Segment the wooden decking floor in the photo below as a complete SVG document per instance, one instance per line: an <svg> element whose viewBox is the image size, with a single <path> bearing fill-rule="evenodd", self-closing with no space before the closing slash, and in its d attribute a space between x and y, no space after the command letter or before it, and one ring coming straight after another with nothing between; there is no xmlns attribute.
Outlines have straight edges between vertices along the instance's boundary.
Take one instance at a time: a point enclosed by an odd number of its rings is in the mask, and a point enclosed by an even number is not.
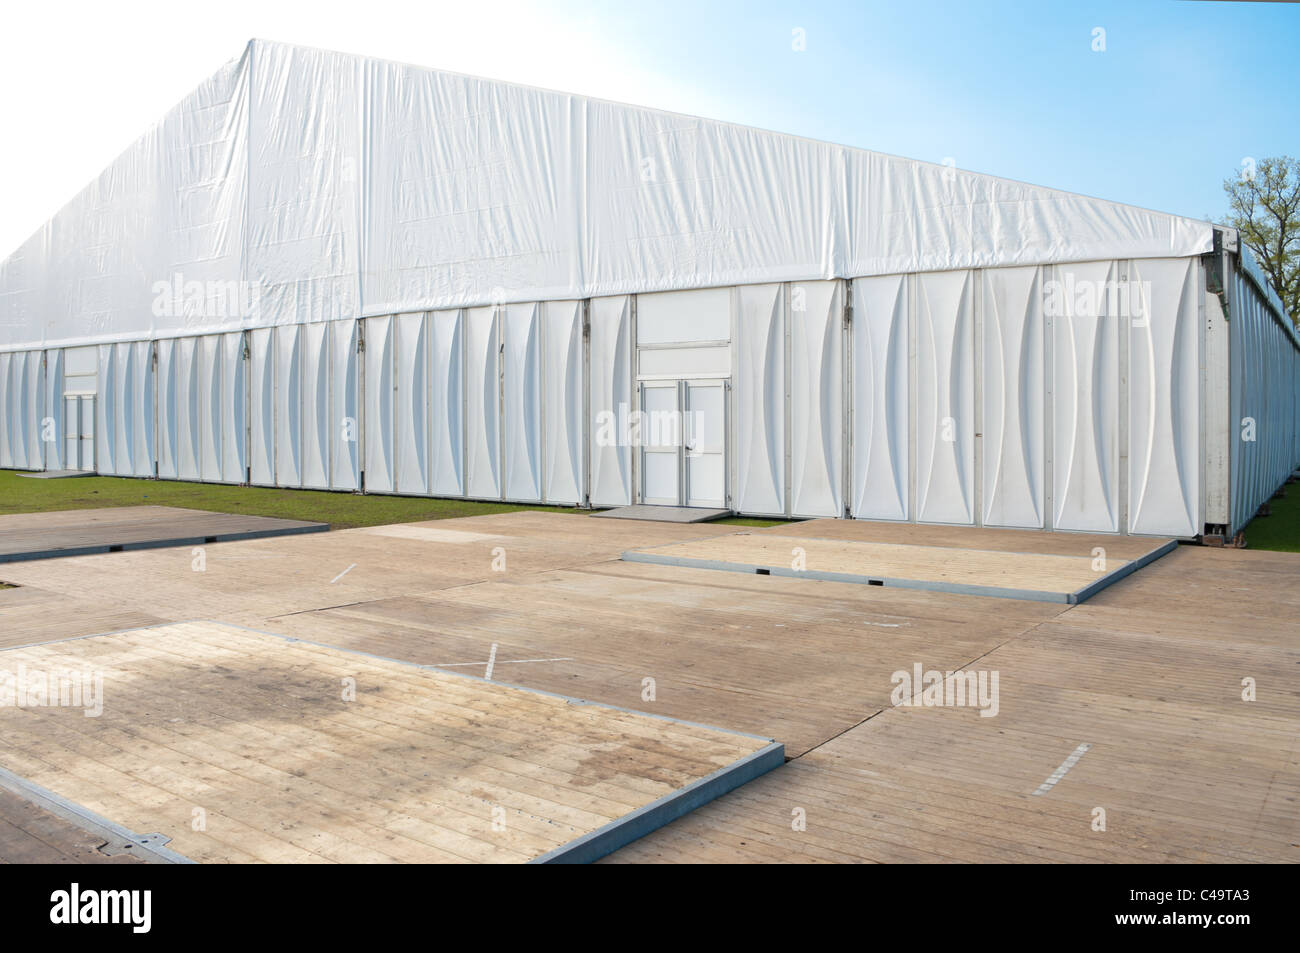
<svg viewBox="0 0 1300 953"><path fill-rule="evenodd" d="M497 680L778 739L793 760L612 855L608 861L1300 861L1300 592L1300 555L1181 547L1076 606L622 562L622 551L718 537L724 527L590 519L570 514L525 512L362 530L211 545L203 572L194 572L188 550L142 551L5 565L0 577L21 587L0 592L0 641L9 644L203 617L479 676L494 657ZM1132 560L1151 548L1152 540L824 520L751 533L1086 557L1100 544L1112 560ZM894 675L919 663L927 669L999 672L999 713L985 718L974 708L893 706ZM1034 794L1082 744L1091 746L1045 794ZM1246 677L1255 680L1255 701L1241 698ZM1095 808L1105 809L1106 830L1093 830ZM804 810L806 830L792 829L795 808Z"/></svg>

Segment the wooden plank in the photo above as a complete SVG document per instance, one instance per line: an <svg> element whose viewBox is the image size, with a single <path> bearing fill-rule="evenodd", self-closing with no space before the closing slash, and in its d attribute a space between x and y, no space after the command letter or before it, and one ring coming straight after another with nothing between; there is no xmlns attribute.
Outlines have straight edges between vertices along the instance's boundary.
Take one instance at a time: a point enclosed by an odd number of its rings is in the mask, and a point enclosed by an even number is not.
<svg viewBox="0 0 1300 953"><path fill-rule="evenodd" d="M1300 849L1294 805L1300 801L1300 695L1293 687L1300 633L1300 555L1182 546L1077 607L621 562L621 551L734 535L724 527L595 520L549 513L513 513L416 524L383 534L354 531L206 546L206 571L194 572L188 548L7 565L0 576L21 586L0 593L0 643L17 645L85 631L81 615L173 621L204 615L345 648L481 676L495 644L495 680L781 739L795 759L606 858L668 862L1294 862ZM608 775L583 766L583 735L544 718L535 724L554 740L543 757L515 753L525 735L503 707L485 709L382 678L363 657L318 650L269 669L283 690L270 698L249 688L261 679L242 641L191 631L185 645L102 646L139 667L185 673L147 693L128 694L111 733L61 718L40 731L3 733L31 773L73 771L89 805L104 813L122 798L140 813L188 826L190 807L228 789L240 792L237 809L209 811L212 853L233 860L320 862L347 857L487 856L483 794L516 793L522 806L553 804L555 826L598 821L641 796L652 800L682 777L642 767ZM751 535L910 545L965 550L1088 558L1099 544L1110 562L1139 560L1158 539L811 520L753 531ZM1000 672L1000 712L990 719L969 708L893 708L891 674L917 663L943 671L980 667ZM459 734L470 780L448 788L442 814L412 815L405 800L435 762L410 754L379 775L347 768L380 752L437 749ZM380 687L378 709L335 706L318 719L322 687L347 675ZM551 825L521 806L491 848L521 860ZM295 825L268 839L260 824L285 797L296 805ZM1084 741L1093 747L1045 796L1031 794ZM628 756L657 765L650 738L632 729ZM485 717L502 730L503 750L467 730ZM1092 809L1107 808L1107 831L1092 831ZM1240 699L1245 676L1258 682L1255 702ZM62 749L83 752L73 766L53 758ZM793 808L806 810L806 830L792 829ZM642 700L646 677L655 679L656 697ZM47 659L80 658L69 645Z"/></svg>

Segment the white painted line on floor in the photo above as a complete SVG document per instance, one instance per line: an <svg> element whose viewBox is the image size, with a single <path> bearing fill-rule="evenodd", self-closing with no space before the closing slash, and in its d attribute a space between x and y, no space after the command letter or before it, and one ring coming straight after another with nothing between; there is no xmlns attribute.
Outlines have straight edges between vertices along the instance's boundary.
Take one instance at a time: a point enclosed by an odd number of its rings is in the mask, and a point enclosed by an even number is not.
<svg viewBox="0 0 1300 953"><path fill-rule="evenodd" d="M1081 758L1092 746L1088 743L1081 743L1062 763L1056 770L1032 795L1040 796L1048 793Z"/></svg>
<svg viewBox="0 0 1300 953"><path fill-rule="evenodd" d="M346 569L341 573L333 579L331 580L331 584L335 583L354 568L358 564L353 563Z"/></svg>
<svg viewBox="0 0 1300 953"><path fill-rule="evenodd" d="M494 642L491 647L489 659L487 665L485 676L485 680L491 680L496 659L498 644Z"/></svg>

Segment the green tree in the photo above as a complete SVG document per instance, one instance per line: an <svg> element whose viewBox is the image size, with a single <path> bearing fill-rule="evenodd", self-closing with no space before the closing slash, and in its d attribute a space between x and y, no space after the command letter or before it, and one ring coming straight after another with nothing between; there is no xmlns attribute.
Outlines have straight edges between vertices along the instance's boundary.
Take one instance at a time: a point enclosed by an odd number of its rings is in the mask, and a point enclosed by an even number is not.
<svg viewBox="0 0 1300 953"><path fill-rule="evenodd" d="M1300 322L1300 162L1286 155L1258 160L1246 160L1237 176L1224 180L1223 187L1230 200L1230 214L1219 223L1237 229L1242 242L1250 249L1294 321Z"/></svg>

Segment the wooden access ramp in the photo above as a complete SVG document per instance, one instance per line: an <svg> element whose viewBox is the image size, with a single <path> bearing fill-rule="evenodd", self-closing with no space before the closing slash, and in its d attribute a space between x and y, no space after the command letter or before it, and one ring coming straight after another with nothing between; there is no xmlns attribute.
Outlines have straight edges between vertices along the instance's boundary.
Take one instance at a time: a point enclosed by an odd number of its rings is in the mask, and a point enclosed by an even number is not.
<svg viewBox="0 0 1300 953"><path fill-rule="evenodd" d="M1178 547L1176 540L1127 537L879 523L860 521L819 520L756 531L746 531L623 552L624 561L1024 600L1075 605Z"/></svg>
<svg viewBox="0 0 1300 953"><path fill-rule="evenodd" d="M0 650L0 670L23 679L80 680L67 705L0 705L0 786L74 819L86 829L133 844L141 855L174 862L586 862L601 857L784 762L784 747L765 738L596 704L394 660L214 622L189 622Z"/></svg>

